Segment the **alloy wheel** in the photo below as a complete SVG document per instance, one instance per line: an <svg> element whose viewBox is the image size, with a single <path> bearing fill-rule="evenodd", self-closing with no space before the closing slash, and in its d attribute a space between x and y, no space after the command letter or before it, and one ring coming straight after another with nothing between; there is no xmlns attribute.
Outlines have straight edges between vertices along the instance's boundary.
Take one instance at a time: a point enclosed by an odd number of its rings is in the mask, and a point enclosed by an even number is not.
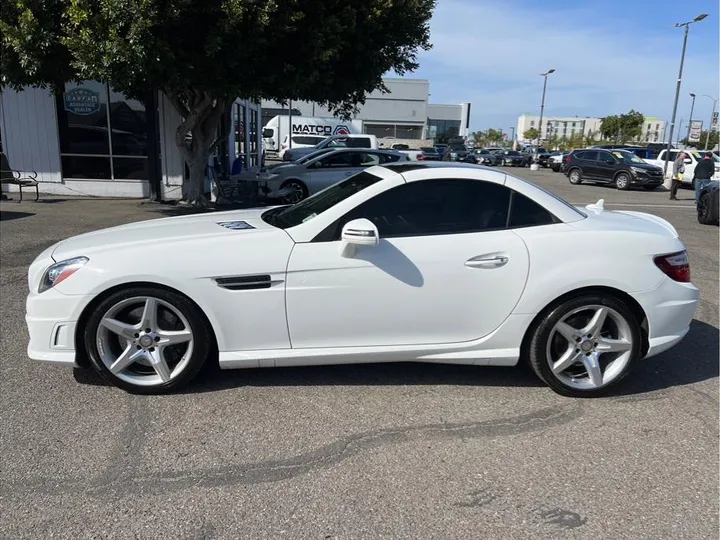
<svg viewBox="0 0 720 540"><path fill-rule="evenodd" d="M192 328L185 315L179 309L168 302L151 296L137 296L120 301L107 310L100 320L95 337L99 358L107 369L120 380L136 386L156 386L167 383L180 375L188 365L193 354L194 338Z"/></svg>
<svg viewBox="0 0 720 540"><path fill-rule="evenodd" d="M305 190L302 184L294 181L290 181L283 186L283 188L290 189L289 193L283 197L284 201L290 204L295 204L299 202L305 198Z"/></svg>
<svg viewBox="0 0 720 540"><path fill-rule="evenodd" d="M579 171L580 170L574 169L576 170L571 171L569 177L571 183L575 184L579 184L581 180L581 175Z"/></svg>
<svg viewBox="0 0 720 540"><path fill-rule="evenodd" d="M629 322L617 311L605 305L587 305L571 311L556 323L549 336L546 348L546 357L552 374L565 386L579 390L592 390L606 386L622 375L631 359L633 348L633 335Z"/></svg>
<svg viewBox="0 0 720 540"><path fill-rule="evenodd" d="M616 187L621 190L629 188L630 180L628 176L629 175L624 174L620 174L616 179Z"/></svg>

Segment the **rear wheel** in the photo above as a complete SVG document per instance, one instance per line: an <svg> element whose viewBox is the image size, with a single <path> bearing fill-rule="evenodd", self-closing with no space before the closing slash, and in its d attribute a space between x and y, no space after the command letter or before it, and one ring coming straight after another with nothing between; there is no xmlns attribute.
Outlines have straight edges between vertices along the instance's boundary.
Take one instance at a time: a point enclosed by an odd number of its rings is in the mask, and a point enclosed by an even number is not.
<svg viewBox="0 0 720 540"><path fill-rule="evenodd" d="M629 190L631 183L631 179L629 174L623 172L618 174L615 178L615 185L617 189L622 190Z"/></svg>
<svg viewBox="0 0 720 540"><path fill-rule="evenodd" d="M201 311L187 298L177 293L160 288L150 287L132 287L112 294L95 307L84 330L84 344L92 365L100 375L114 385L133 393L146 394L166 393L181 388L192 380L205 362L212 342L211 332Z"/></svg>
<svg viewBox="0 0 720 540"><path fill-rule="evenodd" d="M582 181L582 172L579 168L575 168L571 170L570 169L568 176L570 183L573 184L577 185L581 183Z"/></svg>
<svg viewBox="0 0 720 540"><path fill-rule="evenodd" d="M624 303L611 296L596 294L585 294L565 301L554 307L540 322L535 330L530 343L529 356L530 363L537 376L559 394L572 397L594 397L602 395L628 375L633 364L642 354L640 325Z"/></svg>

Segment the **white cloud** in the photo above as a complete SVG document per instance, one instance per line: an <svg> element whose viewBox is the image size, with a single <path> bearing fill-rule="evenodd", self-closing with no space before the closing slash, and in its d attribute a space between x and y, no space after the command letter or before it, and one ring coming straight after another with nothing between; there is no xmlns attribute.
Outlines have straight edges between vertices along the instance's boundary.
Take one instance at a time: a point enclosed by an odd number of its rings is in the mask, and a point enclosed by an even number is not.
<svg viewBox="0 0 720 540"><path fill-rule="evenodd" d="M542 87L541 72L553 67L557 71L549 76L545 110L548 115L600 116L625 112L633 107L647 115L670 119L682 40L682 30L673 28L669 22L666 27L651 27L644 22L642 10L629 9L622 13L606 12L601 4L593 3L591 8L550 10L540 1L534 9L510 1L496 2L488 0L440 0L431 23L431 39L435 47L419 57L421 68L413 75L430 79L431 103L456 103L469 100L473 105L471 129L514 125L519 114L539 112ZM718 57L698 47L693 48L691 31L685 65L678 119L688 115L689 102L688 91L718 95ZM696 115L710 116L711 102L705 98L696 102ZM705 24L715 24L710 17Z"/></svg>

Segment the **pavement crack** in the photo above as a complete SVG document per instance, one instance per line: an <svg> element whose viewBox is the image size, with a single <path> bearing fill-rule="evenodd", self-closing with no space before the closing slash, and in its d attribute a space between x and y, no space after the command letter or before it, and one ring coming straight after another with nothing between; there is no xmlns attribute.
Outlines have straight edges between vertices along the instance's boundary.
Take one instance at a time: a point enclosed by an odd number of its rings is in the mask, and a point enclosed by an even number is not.
<svg viewBox="0 0 720 540"><path fill-rule="evenodd" d="M444 440L458 438L467 439L510 436L566 424L580 417L583 411L578 405L549 407L526 414L508 418L454 424L442 423L377 430L351 435L313 450L292 457L249 464L240 464L189 472L159 472L151 474L140 474L130 464L137 464L147 420L144 400L135 397L130 403L128 419L118 444L111 457L111 464L99 478L89 486L83 482L64 483L44 482L30 486L26 484L0 487L0 495L31 491L53 493L79 491L101 495L111 490L148 493L155 491L165 492L195 487L214 487L232 485L247 485L282 481L316 470L329 467L373 448L418 440Z"/></svg>

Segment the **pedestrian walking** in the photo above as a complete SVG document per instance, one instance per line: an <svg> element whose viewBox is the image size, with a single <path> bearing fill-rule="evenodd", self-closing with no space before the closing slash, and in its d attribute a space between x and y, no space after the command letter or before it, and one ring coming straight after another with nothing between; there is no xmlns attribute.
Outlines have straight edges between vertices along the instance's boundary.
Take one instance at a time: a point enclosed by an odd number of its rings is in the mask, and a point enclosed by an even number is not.
<svg viewBox="0 0 720 540"><path fill-rule="evenodd" d="M712 153L708 152L704 156L697 164L695 168L693 182L695 189L695 203L697 204L701 190L708 183L709 183L715 171L713 161L711 158Z"/></svg>
<svg viewBox="0 0 720 540"><path fill-rule="evenodd" d="M452 148L448 145L445 150L443 157L442 156L442 161L451 161L451 158Z"/></svg>
<svg viewBox="0 0 720 540"><path fill-rule="evenodd" d="M685 164L684 162L686 155L684 152L680 152L678 156L675 160L673 164L673 170L671 183L671 187L670 200L677 200L676 196L685 170Z"/></svg>

